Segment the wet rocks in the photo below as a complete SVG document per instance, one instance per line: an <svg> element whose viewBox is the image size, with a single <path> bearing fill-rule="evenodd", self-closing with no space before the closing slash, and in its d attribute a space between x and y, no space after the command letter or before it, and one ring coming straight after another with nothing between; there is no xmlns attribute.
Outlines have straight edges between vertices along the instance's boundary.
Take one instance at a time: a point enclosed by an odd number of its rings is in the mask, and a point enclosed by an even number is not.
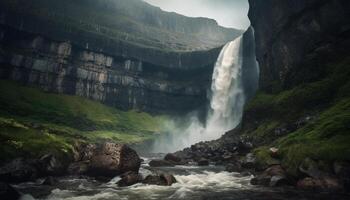
<svg viewBox="0 0 350 200"><path fill-rule="evenodd" d="M58 181L58 180L51 176L48 177L47 176L44 180L42 184L45 185L51 186L55 185Z"/></svg>
<svg viewBox="0 0 350 200"><path fill-rule="evenodd" d="M252 185L261 185L274 187L275 186L281 186L289 184L289 182L287 178L287 175L284 169L279 165L273 165L267 169L262 173L252 179L251 182Z"/></svg>
<svg viewBox="0 0 350 200"><path fill-rule="evenodd" d="M121 180L117 182L118 186L120 187L124 187L133 185L142 181L142 176L135 172L128 172L121 175Z"/></svg>
<svg viewBox="0 0 350 200"><path fill-rule="evenodd" d="M92 145L84 146L80 149L78 149L75 158L79 159L77 160L69 166L69 172L73 174L82 174L96 177L100 176L107 177L113 177L120 174L130 171L138 172L141 162L139 157L135 151L127 146L126 145L107 142L99 145Z"/></svg>
<svg viewBox="0 0 350 200"><path fill-rule="evenodd" d="M56 156L55 156L51 154L46 154L39 159L40 167L40 172L44 175L48 175L55 176L62 175L65 171L65 167L61 160L57 159Z"/></svg>
<svg viewBox="0 0 350 200"><path fill-rule="evenodd" d="M305 158L299 167L299 171L310 177L315 178L320 178L328 175L330 174L325 172L321 170L320 170L318 162L315 161L309 158Z"/></svg>
<svg viewBox="0 0 350 200"><path fill-rule="evenodd" d="M169 186L177 182L174 176L169 174L162 174L158 175L150 175L145 178L142 182L142 183L152 185Z"/></svg>
<svg viewBox="0 0 350 200"><path fill-rule="evenodd" d="M208 166L209 165L209 161L206 159L201 159L197 162L198 166Z"/></svg>
<svg viewBox="0 0 350 200"><path fill-rule="evenodd" d="M229 172L241 172L243 170L241 164L238 162L234 162L236 163L229 163L229 164L225 166L225 170Z"/></svg>
<svg viewBox="0 0 350 200"><path fill-rule="evenodd" d="M297 186L300 189L308 190L325 191L323 190L335 191L342 190L343 188L343 186L339 179L333 178L332 177L316 178L315 178L308 177L298 181Z"/></svg>
<svg viewBox="0 0 350 200"><path fill-rule="evenodd" d="M248 153L243 160L241 164L243 168L249 169L253 169L256 165L256 158L254 154L252 153Z"/></svg>
<svg viewBox="0 0 350 200"><path fill-rule="evenodd" d="M174 155L176 154L168 153L164 158L164 160L171 162L176 165L180 165L185 164L185 163L182 158L179 158L181 157Z"/></svg>
<svg viewBox="0 0 350 200"><path fill-rule="evenodd" d="M0 168L0 181L8 182L12 183L16 183L35 180L39 175L38 167L38 163L34 160L27 160L23 158L18 158L6 164Z"/></svg>
<svg viewBox="0 0 350 200"><path fill-rule="evenodd" d="M149 163L150 166L153 167L172 167L175 165L171 162L166 160L162 160L159 159L155 160L151 160Z"/></svg>
<svg viewBox="0 0 350 200"><path fill-rule="evenodd" d="M6 183L0 182L0 199L3 200L14 200L19 199L21 195L20 194L18 191L8 184Z"/></svg>
<svg viewBox="0 0 350 200"><path fill-rule="evenodd" d="M348 189L350 188L350 163L348 162L343 162L337 161L333 163L333 168L335 175L341 179L344 184L344 187Z"/></svg>

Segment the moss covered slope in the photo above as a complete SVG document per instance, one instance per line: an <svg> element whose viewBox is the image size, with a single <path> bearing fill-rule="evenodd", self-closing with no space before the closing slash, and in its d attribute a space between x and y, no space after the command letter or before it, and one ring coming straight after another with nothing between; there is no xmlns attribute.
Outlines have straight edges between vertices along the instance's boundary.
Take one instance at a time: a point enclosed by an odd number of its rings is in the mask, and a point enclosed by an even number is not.
<svg viewBox="0 0 350 200"><path fill-rule="evenodd" d="M135 111L124 112L84 98L73 96L52 94L43 92L40 89L24 87L16 83L8 81L0 81L0 139L1 143L0 150L0 160L20 155L29 155L36 156L41 154L50 152L55 153L63 153L71 151L72 145L76 140L88 142L94 142L104 140L111 140L124 143L133 143L140 142L153 137L160 131L163 117L155 117L148 114Z"/></svg>
<svg viewBox="0 0 350 200"><path fill-rule="evenodd" d="M328 76L321 80L314 82L300 85L294 88L274 94L259 93L246 107L245 115L243 123L243 134L248 135L260 146L265 146L254 150L260 162L268 164L272 159L267 152L268 147L277 147L280 149L279 154L283 166L292 174L296 174L298 167L306 157L331 163L338 160L345 160L350 161L350 58L345 58L339 62L326 65L325 66L328 71ZM299 120L308 118L305 124L298 126L297 123L305 123Z"/></svg>

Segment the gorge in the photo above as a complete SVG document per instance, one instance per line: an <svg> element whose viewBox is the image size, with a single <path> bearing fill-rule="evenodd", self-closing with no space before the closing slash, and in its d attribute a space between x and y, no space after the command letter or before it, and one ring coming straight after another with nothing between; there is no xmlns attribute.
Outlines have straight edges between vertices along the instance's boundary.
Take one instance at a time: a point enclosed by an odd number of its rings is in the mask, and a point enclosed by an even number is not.
<svg viewBox="0 0 350 200"><path fill-rule="evenodd" d="M33 0L1 0L0 8L0 199L166 199L332 199L349 199L350 173L350 102L349 33L350 3L346 0L240 0L230 5L226 0L218 0L217 4L238 6L242 4L249 5L248 15L251 25L247 30L222 27L215 20L202 17L188 17L172 12L167 12L141 0L65 0L59 1ZM212 1L197 1L212 6Z"/></svg>

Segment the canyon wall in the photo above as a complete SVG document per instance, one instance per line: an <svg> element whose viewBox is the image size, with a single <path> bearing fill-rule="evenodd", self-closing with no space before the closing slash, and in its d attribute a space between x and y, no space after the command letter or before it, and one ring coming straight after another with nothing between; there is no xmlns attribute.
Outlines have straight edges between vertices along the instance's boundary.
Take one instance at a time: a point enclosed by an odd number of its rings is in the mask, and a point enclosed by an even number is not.
<svg viewBox="0 0 350 200"><path fill-rule="evenodd" d="M346 0L311 0L305 1L283 0L249 0L250 6L249 17L255 30L257 59L260 65L261 73L260 85L262 89L268 92L272 92L287 88L290 88L298 84L319 80L328 73L323 66L324 64L347 54L347 50L349 46L349 34L350 2Z"/></svg>
<svg viewBox="0 0 350 200"><path fill-rule="evenodd" d="M45 0L33 0L29 1L19 0L11 1L5 0L0 2L0 78L18 81L26 85L39 86L46 91L81 96L123 109L135 109L150 112L184 112L195 109L205 104L207 100L206 92L211 80L212 70L222 45L238 36L242 31L220 27L214 20L202 18L191 18L172 13L165 12L142 1L136 0L69 1L49 2Z"/></svg>

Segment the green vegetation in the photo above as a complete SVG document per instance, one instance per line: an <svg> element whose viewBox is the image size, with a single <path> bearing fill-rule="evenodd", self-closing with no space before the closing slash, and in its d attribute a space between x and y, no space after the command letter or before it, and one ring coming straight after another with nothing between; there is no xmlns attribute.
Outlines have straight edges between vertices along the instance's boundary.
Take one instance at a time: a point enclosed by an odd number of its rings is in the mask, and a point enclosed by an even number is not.
<svg viewBox="0 0 350 200"><path fill-rule="evenodd" d="M0 147L0 160L10 158L14 153L34 156L40 155L46 152L61 153L70 152L74 141L79 140L89 142L108 140L125 143L132 143L141 142L154 136L161 131L161 127L164 117L156 117L148 114L135 111L123 112L96 102L75 96L52 94L43 92L39 89L19 86L19 84L8 81L0 81L0 140L2 145Z"/></svg>
<svg viewBox="0 0 350 200"><path fill-rule="evenodd" d="M194 27L198 25L197 29L200 30L200 24L189 24L193 26L187 29L192 31L183 33L175 28L171 29L171 21L158 22L157 16L163 19L167 19L173 17L177 23L184 23L186 26L186 19L190 23L189 19L166 13L143 2L139 1L91 0L62 0L58 1L36 0L1 0L0 6L4 8L6 12L10 12L14 15L22 16L24 20L29 19L31 20L24 24L24 30L31 29L32 23L41 24L46 24L44 31L38 26L28 32L41 30L43 34L49 33L51 36L56 34L63 35L72 34L81 37L86 37L91 44L97 41L97 44L101 45L113 42L118 46L122 41L124 45L131 45L146 48L160 49L164 51L187 51L200 46L197 44L202 44L208 49L207 45L211 48L216 47L221 45L234 35L239 35L240 31L236 30L226 29L218 30L218 34L224 35L219 40L204 34L200 31L196 31Z"/></svg>
<svg viewBox="0 0 350 200"><path fill-rule="evenodd" d="M286 90L276 94L268 94L261 92L250 102L247 105L245 109L248 115L252 115L254 120L258 120L259 127L245 127L244 134L251 136L256 140L262 142L265 146L254 150L260 164L265 165L273 161L268 151L268 147L275 147L279 148L279 154L283 166L287 169L290 174L296 175L298 167L304 159L308 157L317 160L328 162L339 160L346 160L350 161L350 81L350 59L344 59L343 62L327 65L329 76L322 80L315 82L300 85L290 90ZM314 116L314 119L305 126L293 132L286 135L275 135L274 130L285 125L294 123L299 119L308 115Z"/></svg>

